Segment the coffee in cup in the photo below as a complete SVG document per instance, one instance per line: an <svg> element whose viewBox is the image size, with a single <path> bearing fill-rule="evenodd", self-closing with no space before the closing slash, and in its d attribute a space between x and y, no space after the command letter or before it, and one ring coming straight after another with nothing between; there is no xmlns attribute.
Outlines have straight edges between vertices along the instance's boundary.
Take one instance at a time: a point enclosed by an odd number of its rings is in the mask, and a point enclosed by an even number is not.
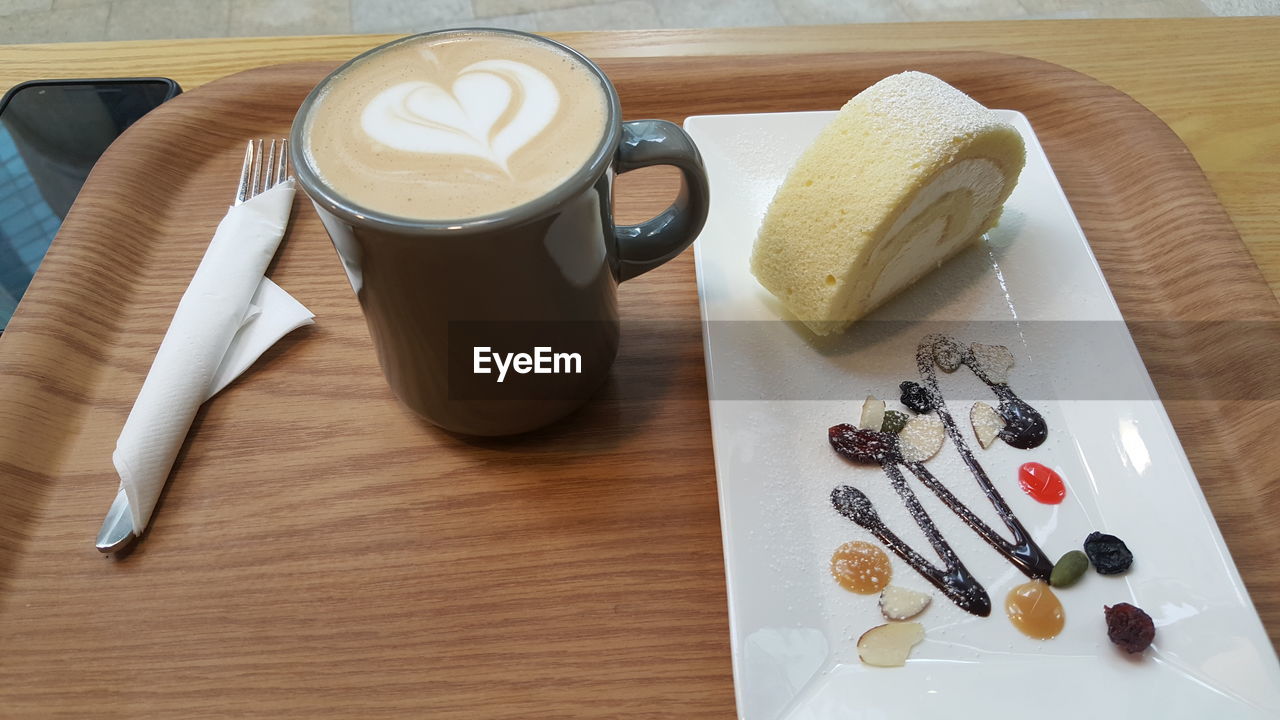
<svg viewBox="0 0 1280 720"><path fill-rule="evenodd" d="M331 188L359 205L401 217L439 221L471 218L504 211L539 197L563 183L586 163L604 133L609 114L605 90L595 73L557 47L520 36L492 33L434 35L389 49L352 66L331 81L314 105L304 134L307 159Z"/></svg>

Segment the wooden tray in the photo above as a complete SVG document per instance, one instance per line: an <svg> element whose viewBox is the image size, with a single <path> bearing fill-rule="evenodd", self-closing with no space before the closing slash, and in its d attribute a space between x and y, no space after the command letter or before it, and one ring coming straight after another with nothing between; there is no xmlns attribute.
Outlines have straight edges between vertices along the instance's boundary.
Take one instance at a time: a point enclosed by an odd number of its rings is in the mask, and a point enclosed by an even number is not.
<svg viewBox="0 0 1280 720"><path fill-rule="evenodd" d="M0 346L0 717L39 717L731 717L734 713L722 562L692 255L622 287L623 347L610 383L588 407L555 427L513 440L472 440L436 431L397 406L383 382L356 302L318 219L303 200L270 275L317 314L317 325L289 336L198 416L148 535L131 555L117 561L99 556L91 542L117 485L109 463L114 442L180 296L232 194L245 138L285 134L299 101L332 65L304 64L264 68L228 77L181 96L146 118L112 146L92 174ZM1216 324L1133 324L1134 320L1280 320L1277 304L1188 151L1158 119L1124 95L1074 71L1024 58L970 52L608 60L602 63L619 87L627 116L680 119L689 114L830 109L883 75L909 68L936 73L991 106L1022 110L1030 117L1101 262L1274 641L1280 634L1280 573L1268 549L1280 545L1271 503L1280 477L1280 453L1270 435L1280 424L1280 404L1271 398L1231 405L1239 423L1223 424L1214 378L1246 354L1214 334ZM671 196L669 176L630 177L620 190L628 216L643 215Z"/></svg>

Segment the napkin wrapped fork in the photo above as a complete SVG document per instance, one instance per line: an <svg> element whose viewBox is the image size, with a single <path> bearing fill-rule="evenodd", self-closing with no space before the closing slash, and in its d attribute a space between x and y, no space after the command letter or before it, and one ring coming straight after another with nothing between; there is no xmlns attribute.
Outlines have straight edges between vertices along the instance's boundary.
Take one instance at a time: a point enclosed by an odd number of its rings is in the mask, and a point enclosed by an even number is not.
<svg viewBox="0 0 1280 720"><path fill-rule="evenodd" d="M262 140L249 142L234 205L222 220L178 306L146 378L117 441L112 461L120 478L120 487L97 540L98 548L106 553L122 549L145 530L177 455L200 405L224 388L285 334L312 321L312 313L263 275L279 245L289 219L295 188L288 171L287 141L272 141L265 153Z"/></svg>

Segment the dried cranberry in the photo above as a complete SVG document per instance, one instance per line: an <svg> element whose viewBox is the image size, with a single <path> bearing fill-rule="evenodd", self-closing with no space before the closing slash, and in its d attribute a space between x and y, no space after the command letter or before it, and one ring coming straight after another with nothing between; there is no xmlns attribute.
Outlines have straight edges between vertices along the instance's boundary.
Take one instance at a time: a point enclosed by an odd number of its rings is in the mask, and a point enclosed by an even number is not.
<svg viewBox="0 0 1280 720"><path fill-rule="evenodd" d="M1106 575L1119 574L1128 570L1133 560L1133 555L1124 542L1115 536L1098 532L1092 532L1086 539L1084 543L1084 549L1090 561L1098 573Z"/></svg>
<svg viewBox="0 0 1280 720"><path fill-rule="evenodd" d="M878 431L858 428L849 424L841 424L829 428L829 441L838 454L856 463L880 465L897 453L897 443L896 436Z"/></svg>
<svg viewBox="0 0 1280 720"><path fill-rule="evenodd" d="M910 381L904 381L899 385L901 393L900 400L902 404L917 414L923 414L931 412L934 408L933 400L927 390L916 382Z"/></svg>
<svg viewBox="0 0 1280 720"><path fill-rule="evenodd" d="M1119 603L1113 606L1104 606L1104 610L1109 639L1115 644L1132 654L1141 652L1151 645L1155 635L1155 627L1152 618L1140 608L1127 603Z"/></svg>

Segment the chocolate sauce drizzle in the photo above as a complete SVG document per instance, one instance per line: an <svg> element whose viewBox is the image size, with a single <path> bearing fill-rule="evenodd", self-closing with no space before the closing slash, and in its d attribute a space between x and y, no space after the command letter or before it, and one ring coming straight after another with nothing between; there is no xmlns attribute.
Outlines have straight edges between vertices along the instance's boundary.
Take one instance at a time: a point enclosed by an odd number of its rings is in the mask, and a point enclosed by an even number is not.
<svg viewBox="0 0 1280 720"><path fill-rule="evenodd" d="M987 542L1030 578L1048 580L1054 563L1036 544L995 487L974 455L948 408L939 388L933 358L940 345L957 348L958 342L946 336L933 334L924 338L917 350L917 367L937 413L964 462L1012 535L1012 543L1001 537L963 504L919 462L906 465L925 485ZM963 349L959 360L1002 399L998 411L1008 423L998 436L1012 446L1021 449L1029 449L1041 445L1047 436L1047 426L1041 414L1020 398L1004 383L992 383L970 349Z"/></svg>
<svg viewBox="0 0 1280 720"><path fill-rule="evenodd" d="M952 338L939 334L930 334L923 339L917 350L917 364L919 372L926 382L925 387L935 407L946 407L938 387L934 360L950 373L960 365L968 367L976 377L987 385L1001 401L996 411L1006 421L1006 426L998 433L998 437L1011 446L1020 449L1032 449L1042 444L1047 436L1047 425L1039 412L1016 395L1006 383L993 381L971 348L965 348ZM955 424L949 420L949 414L939 413L950 430L954 430ZM958 438L958 433L951 432L953 439Z"/></svg>
<svg viewBox="0 0 1280 720"><path fill-rule="evenodd" d="M1002 400L997 411L1008 424L997 434L1001 439L1013 447L1020 449L1032 449L1043 443L1047 436L1047 426L1042 416L1031 406L1016 396L1006 384L994 384L990 386Z"/></svg>
<svg viewBox="0 0 1280 720"><path fill-rule="evenodd" d="M967 467L1014 538L1010 543L971 511L921 463L903 460L896 435L839 424L829 430L829 439L835 451L854 462L880 465L900 498L944 564L944 569L937 568L893 533L883 524L868 497L852 486L841 486L832 491L831 502L839 513L866 529L964 610L983 617L990 614L990 599L984 587L970 574L938 530L899 470L901 464L1001 555L1031 579L1048 579L1054 562L1037 546L977 461L947 407L937 381L934 361L951 371L964 364L1000 398L999 412L1007 424L998 436L1013 447L1028 449L1040 445L1047 437L1047 426L1042 416L1003 383L993 382L970 348L963 348L952 338L937 334L926 336L917 349L917 366L934 408Z"/></svg>
<svg viewBox="0 0 1280 720"><path fill-rule="evenodd" d="M831 502L838 512L870 532L884 545L900 557L962 609L982 617L989 616L991 609L990 597L985 589L969 572L937 529L894 464L885 464L885 468L895 487L945 566L940 570L903 541L885 525L876 512L872 503L862 492L851 486L840 486L832 491Z"/></svg>

